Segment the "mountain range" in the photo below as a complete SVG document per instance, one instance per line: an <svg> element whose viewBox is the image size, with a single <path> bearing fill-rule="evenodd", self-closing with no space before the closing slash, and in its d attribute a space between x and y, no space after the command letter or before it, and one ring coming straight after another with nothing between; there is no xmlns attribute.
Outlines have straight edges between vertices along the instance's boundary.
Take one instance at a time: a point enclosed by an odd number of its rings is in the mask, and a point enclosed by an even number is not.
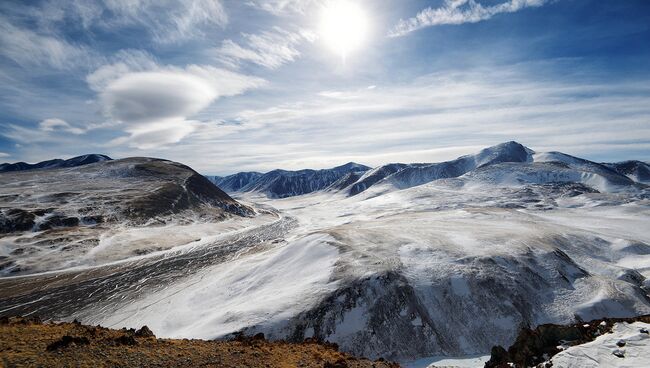
<svg viewBox="0 0 650 368"><path fill-rule="evenodd" d="M394 189L406 189L441 179L464 178L483 182L510 181L533 184L542 184L554 182L577 182L590 186L597 190L613 190L617 188L650 183L650 165L641 161L627 161L616 163L598 163L558 152L549 152L537 153L513 140L484 149L476 154L463 156L454 160L437 163L391 163L373 168L355 163L351 163L330 169L289 171L283 170L274 170L265 174L257 172L243 172L223 177L207 177L213 182L227 192L247 192L263 194L271 198L283 198L320 191L339 192L349 196L354 196L371 188L382 186Z"/></svg>
<svg viewBox="0 0 650 368"><path fill-rule="evenodd" d="M32 164L23 162L9 163L4 163L0 164L0 172L7 172L41 169L63 168L80 166L98 162L113 160L109 157L101 154L87 154L67 159L53 159Z"/></svg>

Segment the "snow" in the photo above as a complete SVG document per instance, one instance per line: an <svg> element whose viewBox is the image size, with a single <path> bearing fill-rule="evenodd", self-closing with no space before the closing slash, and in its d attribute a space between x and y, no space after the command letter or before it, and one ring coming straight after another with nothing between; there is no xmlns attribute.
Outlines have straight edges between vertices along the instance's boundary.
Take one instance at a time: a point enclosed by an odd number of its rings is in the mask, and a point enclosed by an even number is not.
<svg viewBox="0 0 650 368"><path fill-rule="evenodd" d="M263 325L270 328L312 305L320 295L335 288L337 283L330 281L333 266L338 258L338 250L330 244L335 241L327 235L315 234L287 244L252 254L243 255L238 259L208 268L181 283L127 305L109 317L91 322L114 327L130 326L135 328L146 324L160 337L214 339L252 326Z"/></svg>
<svg viewBox="0 0 650 368"><path fill-rule="evenodd" d="M473 356L457 357L439 356L435 356L423 358L417 360L404 362L400 365L405 368L423 368L446 367L469 368L482 368L486 362L490 359L490 355L477 355Z"/></svg>
<svg viewBox="0 0 650 368"><path fill-rule="evenodd" d="M551 358L554 367L589 368L595 367L606 368L620 367L635 368L645 368L650 366L650 334L639 332L643 328L650 328L650 324L641 322L635 322L630 324L626 323L616 323L613 327L612 333L601 335L591 342L580 345L570 347ZM617 357L612 353L619 350L625 354L623 358ZM625 346L619 348L616 343L622 340L625 342Z"/></svg>

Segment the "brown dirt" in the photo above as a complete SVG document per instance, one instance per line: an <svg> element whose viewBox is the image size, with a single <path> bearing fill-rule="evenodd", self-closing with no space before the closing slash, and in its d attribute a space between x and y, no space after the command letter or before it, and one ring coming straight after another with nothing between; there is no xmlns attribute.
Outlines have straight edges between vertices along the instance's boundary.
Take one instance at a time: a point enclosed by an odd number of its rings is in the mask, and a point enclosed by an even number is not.
<svg viewBox="0 0 650 368"><path fill-rule="evenodd" d="M338 352L335 345L310 342L299 343L273 342L266 341L262 336L239 339L235 341L220 341L157 339L148 329L134 330L117 330L83 325L76 323L63 323L51 324L19 317L0 319L0 361L3 367L220 367L321 367L329 368L358 367L399 367L393 363L356 358L344 353Z"/></svg>

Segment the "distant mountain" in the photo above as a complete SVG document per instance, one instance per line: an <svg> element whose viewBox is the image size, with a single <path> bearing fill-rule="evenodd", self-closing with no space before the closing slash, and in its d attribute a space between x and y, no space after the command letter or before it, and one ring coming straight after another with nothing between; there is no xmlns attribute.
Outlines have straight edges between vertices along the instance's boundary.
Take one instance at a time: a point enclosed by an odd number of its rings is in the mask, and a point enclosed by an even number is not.
<svg viewBox="0 0 650 368"><path fill-rule="evenodd" d="M64 168L81 166L97 162L108 161L113 160L109 157L101 154L88 154L87 155L77 156L67 160L59 159L55 159L44 161L34 164L29 164L24 162L10 163L6 163L0 164L0 172L8 172L29 170L42 169Z"/></svg>
<svg viewBox="0 0 650 368"><path fill-rule="evenodd" d="M620 187L633 186L650 182L650 165L640 161L601 164L559 152L545 152L537 153L514 140L483 149L477 153L463 156L453 160L437 163L392 163L373 168L352 163L326 170L303 170L295 171L275 170L265 174L253 173L240 173L223 178L213 177L212 181L226 191L261 192L272 198L281 198L309 193L321 190L344 193L349 196L357 195L374 186L383 185L393 189L406 189L441 179L462 178L461 182L505 185L510 184L541 184L574 182L599 191L610 191Z"/></svg>
<svg viewBox="0 0 650 368"><path fill-rule="evenodd" d="M23 170L12 175L0 175L0 183L6 196L5 200L0 200L0 233L31 230L43 230L52 227L68 227L86 223L131 221L135 223L145 223L155 218L159 221L166 216L186 211L200 213L206 208L217 217L221 217L226 213L244 216L253 215L252 210L236 201L205 178L187 166L166 160L136 157L117 160L104 160L95 165L80 165L69 170L55 171L33 170ZM82 157L62 162L69 166L97 158ZM26 192L21 188L28 184L33 191ZM20 193L20 201L16 200L16 193Z"/></svg>
<svg viewBox="0 0 650 368"><path fill-rule="evenodd" d="M219 179L214 178L214 181L219 187L228 192L255 192L262 193L271 198L282 198L310 193L315 191L324 190L336 182L350 174L360 174L371 169L367 166L352 162L330 169L314 170L308 169L296 171L280 170L276 170L263 174L252 172L245 172L236 174Z"/></svg>
<svg viewBox="0 0 650 368"><path fill-rule="evenodd" d="M391 164L381 166L368 172L348 189L348 195L355 195L362 192L377 183L389 183L399 189L409 188L439 179L458 177L481 166L505 162L531 162L533 151L516 142L512 141L484 149L476 154L463 156L454 160L439 163Z"/></svg>
<svg viewBox="0 0 650 368"><path fill-rule="evenodd" d="M236 192L242 189L242 188L259 179L263 174L258 172L241 172L236 174L235 174L224 177L214 176L207 178L211 181L216 185L223 190L227 192Z"/></svg>

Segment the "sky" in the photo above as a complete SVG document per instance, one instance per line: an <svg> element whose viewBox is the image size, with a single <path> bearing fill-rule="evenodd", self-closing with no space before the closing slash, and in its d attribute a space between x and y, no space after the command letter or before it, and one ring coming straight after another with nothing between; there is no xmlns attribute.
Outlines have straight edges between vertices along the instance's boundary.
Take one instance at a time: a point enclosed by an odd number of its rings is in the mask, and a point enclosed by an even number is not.
<svg viewBox="0 0 650 368"><path fill-rule="evenodd" d="M240 171L331 167L351 161L374 166L391 162L434 162L446 160L512 139L538 151L556 150L597 161L650 160L650 1L642 0L110 0L30 1L0 1L0 162L32 162L98 152L116 158L135 156L159 157L184 163L204 174L223 175Z"/></svg>

